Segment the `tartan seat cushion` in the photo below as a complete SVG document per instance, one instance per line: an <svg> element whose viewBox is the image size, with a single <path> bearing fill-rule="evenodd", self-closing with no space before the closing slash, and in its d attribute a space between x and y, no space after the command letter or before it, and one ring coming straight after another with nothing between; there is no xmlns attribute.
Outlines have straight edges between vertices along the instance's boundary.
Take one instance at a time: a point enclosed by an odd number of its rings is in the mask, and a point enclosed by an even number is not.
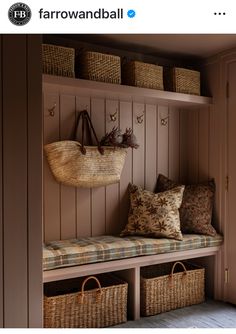
<svg viewBox="0 0 236 334"><path fill-rule="evenodd" d="M95 237L87 237L76 239L53 241L45 243L43 249L43 270L49 270L64 267L100 262L147 255L151 255L188 250L221 245L223 241L222 236L218 234L214 237L210 236L194 234L183 234L183 240L181 241L163 238L158 239L154 238L148 238L137 236L120 237L107 235Z"/></svg>

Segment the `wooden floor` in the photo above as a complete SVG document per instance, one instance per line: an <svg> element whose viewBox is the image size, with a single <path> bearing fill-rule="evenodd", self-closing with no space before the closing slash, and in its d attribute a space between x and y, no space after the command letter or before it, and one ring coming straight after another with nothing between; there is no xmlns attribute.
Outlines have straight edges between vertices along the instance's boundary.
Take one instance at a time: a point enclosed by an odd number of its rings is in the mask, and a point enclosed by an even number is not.
<svg viewBox="0 0 236 334"><path fill-rule="evenodd" d="M129 321L126 323L115 326L113 327L120 328L236 328L236 306L231 304L209 300L206 302L201 304L188 307L164 313L154 316L141 318L140 320L136 321Z"/></svg>

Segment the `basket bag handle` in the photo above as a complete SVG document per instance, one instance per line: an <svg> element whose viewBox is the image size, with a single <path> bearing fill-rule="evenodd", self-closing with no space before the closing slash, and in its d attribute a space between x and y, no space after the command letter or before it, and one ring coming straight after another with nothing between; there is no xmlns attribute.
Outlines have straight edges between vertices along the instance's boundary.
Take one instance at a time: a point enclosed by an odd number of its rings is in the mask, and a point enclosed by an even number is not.
<svg viewBox="0 0 236 334"><path fill-rule="evenodd" d="M172 281L175 268L177 264L179 264L183 267L184 271L182 276L182 280L187 274L187 270L185 266L182 262L178 261L179 262L176 262L173 264L170 276L170 282Z"/></svg>
<svg viewBox="0 0 236 334"><path fill-rule="evenodd" d="M94 137L97 145L96 145L101 155L105 154L104 153L104 149L101 146L97 136L90 117L87 111L88 110L82 110L79 114L77 120L74 133L74 138L75 140L76 136L79 126L82 117L82 140L80 148L82 154L85 155L86 153L86 149L84 144L84 140L85 132L86 131L88 135L90 143L91 146L92 144L92 133Z"/></svg>
<svg viewBox="0 0 236 334"><path fill-rule="evenodd" d="M100 283L98 279L94 276L90 276L88 277L83 281L81 289L81 296L79 296L79 301L82 303L84 303L84 297L85 291L84 291L86 283L90 280L95 280L98 286L98 289L96 297L96 302L100 302L102 293L102 288Z"/></svg>

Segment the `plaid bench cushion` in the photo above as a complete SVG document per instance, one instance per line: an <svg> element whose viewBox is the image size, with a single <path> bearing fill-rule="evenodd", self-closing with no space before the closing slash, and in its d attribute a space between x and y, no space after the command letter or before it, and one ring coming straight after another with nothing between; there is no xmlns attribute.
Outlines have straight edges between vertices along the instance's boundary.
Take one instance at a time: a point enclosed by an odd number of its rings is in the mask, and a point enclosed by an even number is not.
<svg viewBox="0 0 236 334"><path fill-rule="evenodd" d="M123 238L114 236L108 236L90 237L75 239L46 242L43 248L43 270L49 270L58 268L106 261L147 255L151 255L172 252L208 247L221 245L223 241L222 236L218 235L214 237L202 235L190 234L185 234L182 242L172 239L158 239L133 236Z"/></svg>

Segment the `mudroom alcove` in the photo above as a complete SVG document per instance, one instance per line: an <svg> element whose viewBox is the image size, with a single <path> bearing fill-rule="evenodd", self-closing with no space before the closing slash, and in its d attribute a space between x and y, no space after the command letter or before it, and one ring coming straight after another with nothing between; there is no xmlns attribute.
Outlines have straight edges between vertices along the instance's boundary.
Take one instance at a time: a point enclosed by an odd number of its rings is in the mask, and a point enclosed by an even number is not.
<svg viewBox="0 0 236 334"><path fill-rule="evenodd" d="M174 180L185 184L200 183L209 179L212 174L210 161L211 125L213 118L213 98L200 96L99 82L75 78L66 78L43 74L44 139L44 144L70 138L79 111L86 109L90 115L97 133L100 138L114 127L119 127L123 133L127 127L132 128L137 138L139 145L138 149L129 150L119 184L99 188L87 189L70 187L58 184L53 176L45 159L44 164L44 240L49 246L51 241L78 238L96 237L107 235L119 235L126 224L128 217L129 201L127 189L129 182L139 185L145 189L154 191L158 174L163 174ZM220 247L210 248L192 250L148 258L124 259L110 262L87 264L79 266L44 271L43 280L47 282L103 272L113 272L126 280L129 284L128 305L128 318L133 319L140 319L140 295L139 290L141 265L167 262L174 258L182 260L199 257L197 261L204 265L206 269L206 292L208 296L215 297L221 293L219 287L221 283L216 274ZM65 46L77 46L77 41L61 39L61 43ZM109 49L110 53L119 52L129 56L125 51ZM55 43L54 37L45 37L45 41ZM132 57L146 57L132 52ZM217 220L213 223L220 232ZM199 63L194 66L199 69ZM59 37L55 41L59 43ZM165 60L166 66L169 61Z"/></svg>
<svg viewBox="0 0 236 334"><path fill-rule="evenodd" d="M206 268L206 295L216 300L235 303L234 284L235 269L233 261L235 249L233 238L235 173L233 153L234 147L234 101L236 40L219 39L219 43L212 35L192 36L178 36L185 52L179 54L177 50L156 50L145 44L146 35L139 35L139 45L132 44L130 35L129 46L121 35L76 35L14 36L1 36L1 108L2 136L1 207L1 217L0 234L2 246L0 250L0 327L43 327L43 284L54 281L108 272L115 272L129 283L130 291L128 306L128 319L140 319L139 300L140 268L152 264L168 262L172 259L177 260L192 259ZM130 182L154 192L158 174L162 174L175 181L184 184L196 184L214 178L216 186L213 220L213 225L224 238L224 243L215 246L184 250L172 253L145 256L50 270L42 271L42 242L119 234L126 224L129 206L127 187ZM202 96L163 91L42 74L41 61L41 47L44 42L71 47L90 47L99 52L104 51L144 61L154 61L163 66L184 66L201 71ZM129 149L120 183L93 189L68 187L55 182L43 153L43 145L58 140L69 139L76 120L77 113L85 108L89 113L100 137L117 125L123 132L127 126L132 128L140 145L138 150ZM200 54L196 51L201 45L201 38L210 43L216 42L216 48ZM175 44L173 35L166 35L170 46ZM14 54L19 54L18 60L12 59ZM160 35L160 45L165 35Z"/></svg>

